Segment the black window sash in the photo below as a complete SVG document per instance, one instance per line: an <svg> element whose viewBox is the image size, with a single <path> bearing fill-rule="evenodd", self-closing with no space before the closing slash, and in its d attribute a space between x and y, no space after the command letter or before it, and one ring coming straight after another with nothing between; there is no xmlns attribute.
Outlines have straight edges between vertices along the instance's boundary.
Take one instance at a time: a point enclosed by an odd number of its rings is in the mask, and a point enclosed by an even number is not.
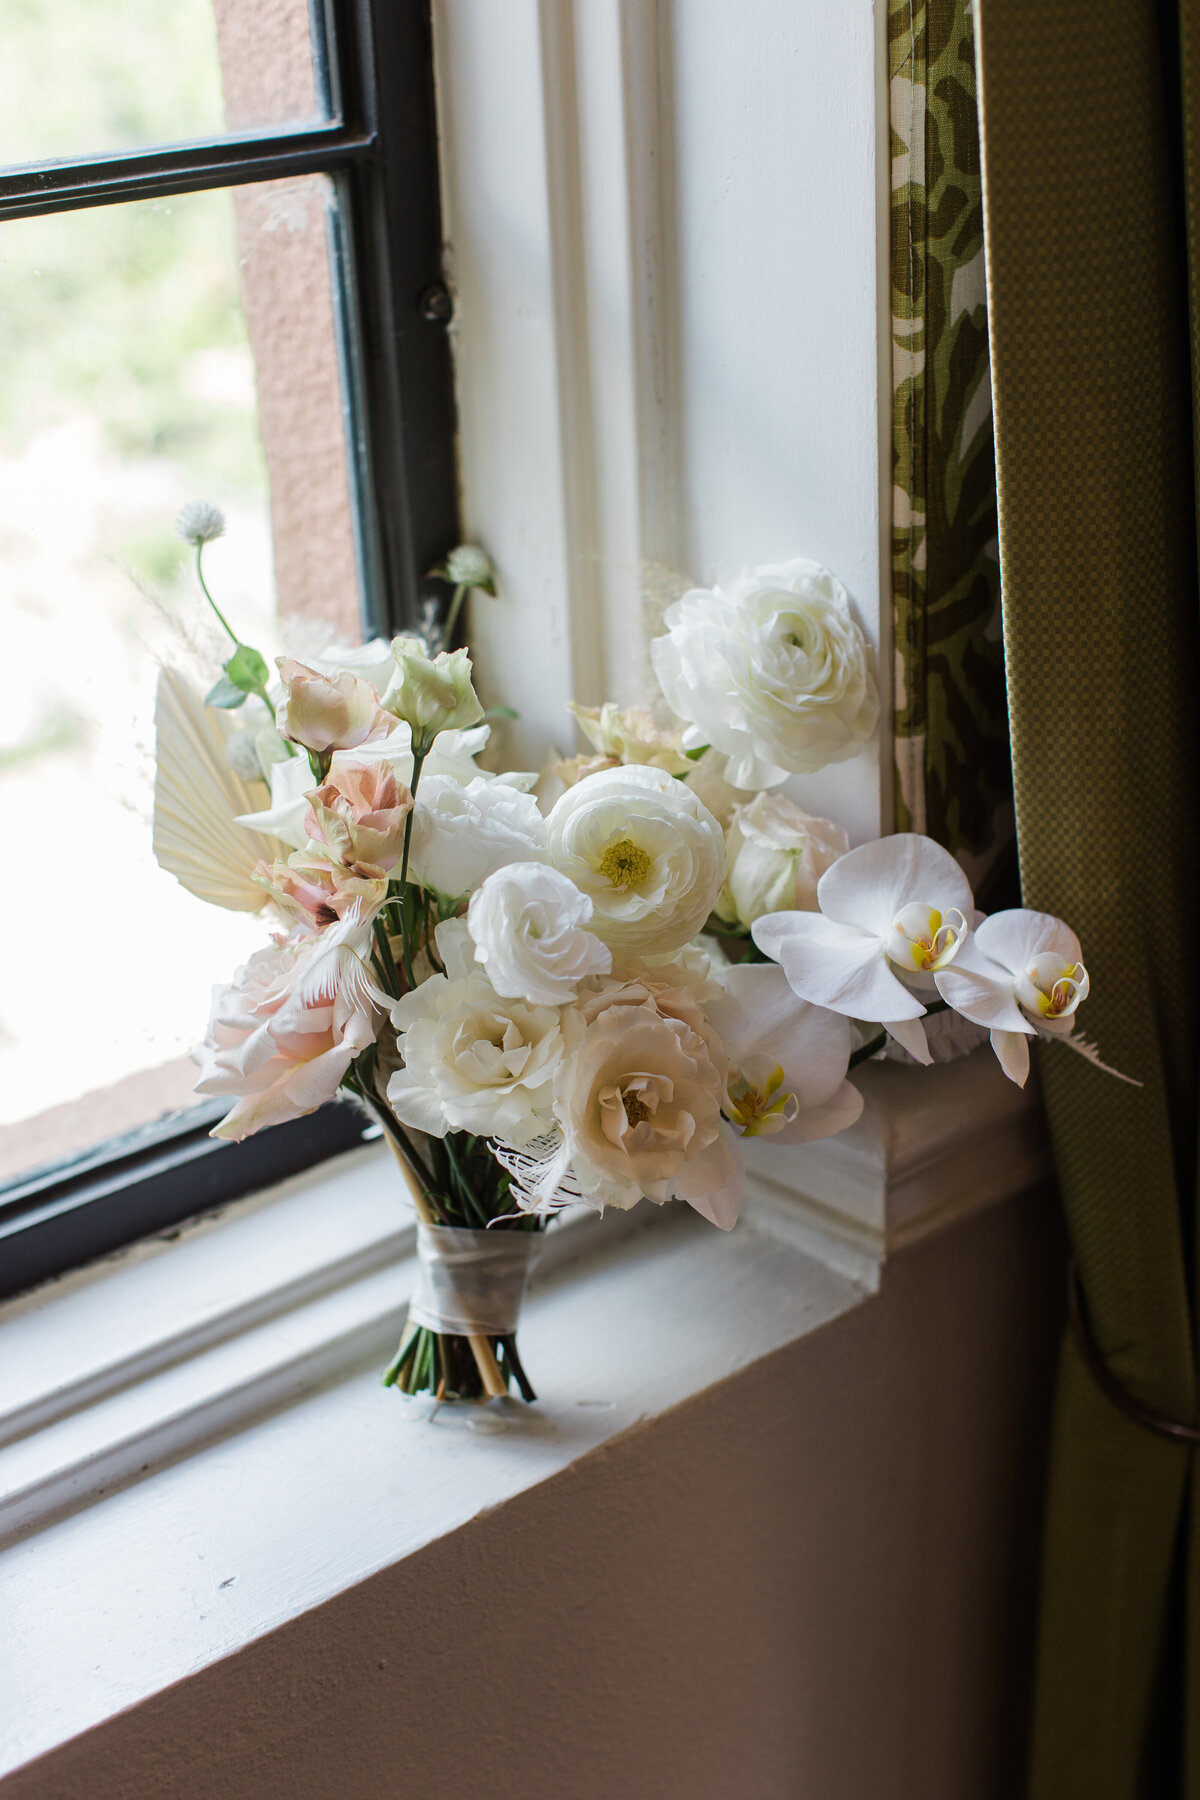
<svg viewBox="0 0 1200 1800"><path fill-rule="evenodd" d="M365 632L386 634L418 623L425 597L445 598L426 573L459 539L453 384L448 335L453 303L445 286L429 0L326 0L313 23L317 80L332 117L301 129L262 130L100 156L0 168L0 228L10 219L315 173L329 174L337 189L331 257ZM263 1132L237 1146L215 1141L206 1135L224 1107L200 1106L88 1151L65 1166L34 1171L0 1187L0 1296L6 1296L339 1154L373 1133L365 1114L335 1101L313 1115Z"/></svg>

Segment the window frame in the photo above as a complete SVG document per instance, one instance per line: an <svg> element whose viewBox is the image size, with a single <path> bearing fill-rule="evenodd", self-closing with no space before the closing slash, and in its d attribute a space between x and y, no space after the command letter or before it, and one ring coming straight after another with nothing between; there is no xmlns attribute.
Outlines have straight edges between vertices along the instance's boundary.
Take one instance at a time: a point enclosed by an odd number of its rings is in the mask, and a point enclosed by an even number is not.
<svg viewBox="0 0 1200 1800"><path fill-rule="evenodd" d="M264 129L108 154L0 167L0 221L315 173L329 174L339 191L331 256L364 632L387 634L418 622L425 598L444 599L445 587L425 574L460 537L454 389L448 331L454 304L445 282L430 0L309 0L315 68L328 120L299 129ZM101 1144L60 1166L36 1170L0 1187L0 1298L291 1175L362 1142L374 1129L363 1113L339 1101L233 1146L206 1135L225 1108L206 1103Z"/></svg>

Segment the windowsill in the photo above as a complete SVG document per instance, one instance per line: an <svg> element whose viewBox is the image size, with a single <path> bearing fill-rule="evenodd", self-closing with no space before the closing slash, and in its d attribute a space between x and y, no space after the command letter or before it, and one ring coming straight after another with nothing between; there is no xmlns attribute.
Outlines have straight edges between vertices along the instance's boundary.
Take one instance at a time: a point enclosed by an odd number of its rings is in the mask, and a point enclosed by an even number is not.
<svg viewBox="0 0 1200 1800"><path fill-rule="evenodd" d="M680 1207L565 1219L552 1229L521 1327L523 1355L542 1400L536 1408L438 1414L381 1389L376 1373L392 1349L413 1270L412 1243L387 1153L370 1146L186 1230L176 1244L150 1243L10 1304L0 1312L6 1403L0 1426L0 1549L9 1640L22 1646L8 1676L3 1773L214 1662L509 1500L870 1299L888 1253L1036 1183L1047 1167L1035 1103L1008 1086L985 1053L936 1070L868 1069L868 1114L847 1138L794 1155L791 1184L754 1168L743 1223L727 1238Z"/></svg>

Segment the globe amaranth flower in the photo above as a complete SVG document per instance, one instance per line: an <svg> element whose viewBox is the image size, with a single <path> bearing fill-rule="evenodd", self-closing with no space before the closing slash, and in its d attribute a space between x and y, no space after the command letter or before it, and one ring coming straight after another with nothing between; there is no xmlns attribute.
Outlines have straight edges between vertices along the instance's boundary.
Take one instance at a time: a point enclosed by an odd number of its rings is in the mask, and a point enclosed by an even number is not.
<svg viewBox="0 0 1200 1800"><path fill-rule="evenodd" d="M936 997L935 979L960 953L974 915L973 897L966 877L950 853L924 836L898 833L864 845L837 859L816 886L819 912L792 911L767 914L755 921L751 934L758 947L780 964L794 993L809 1002L856 1019L878 1021L919 1062L931 1061L920 1019L926 1010L920 996Z"/></svg>
<svg viewBox="0 0 1200 1800"><path fill-rule="evenodd" d="M176 536L198 548L225 535L226 522L222 509L213 502L199 500L186 503L180 510L175 521Z"/></svg>
<svg viewBox="0 0 1200 1800"><path fill-rule="evenodd" d="M842 584L819 564L802 558L741 574L730 588L692 589L663 615L667 631L650 644L654 669L668 703L688 727L683 740L687 749L709 744L728 756L727 779L736 788L755 790L776 786L792 773L810 772L853 755L873 735L879 704L867 645Z"/></svg>
<svg viewBox="0 0 1200 1800"><path fill-rule="evenodd" d="M724 879L725 857L721 828L689 788L659 768L636 765L603 770L584 779L560 797L547 819L548 860L590 898L594 908L591 929L615 950L623 954L675 951L697 934L709 916Z"/></svg>

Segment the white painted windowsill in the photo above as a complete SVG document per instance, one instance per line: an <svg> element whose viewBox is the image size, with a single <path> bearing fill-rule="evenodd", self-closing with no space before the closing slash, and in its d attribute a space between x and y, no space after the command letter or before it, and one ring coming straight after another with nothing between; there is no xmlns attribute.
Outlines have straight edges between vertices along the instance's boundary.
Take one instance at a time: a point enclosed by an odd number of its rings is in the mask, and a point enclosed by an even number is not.
<svg viewBox="0 0 1200 1800"><path fill-rule="evenodd" d="M153 1241L0 1308L0 1586L8 1647L0 1775L236 1650L542 1481L870 1298L889 1253L1038 1182L1049 1166L1037 1104L1004 1081L986 1052L930 1071L874 1065L862 1073L869 1108L850 1134L800 1152L754 1155L744 1220L726 1237L681 1207L568 1218L552 1228L520 1328L523 1358L541 1398L537 1406L431 1411L381 1388L377 1373L394 1347L414 1270L412 1237L391 1158L372 1145L187 1229L175 1242Z"/></svg>

